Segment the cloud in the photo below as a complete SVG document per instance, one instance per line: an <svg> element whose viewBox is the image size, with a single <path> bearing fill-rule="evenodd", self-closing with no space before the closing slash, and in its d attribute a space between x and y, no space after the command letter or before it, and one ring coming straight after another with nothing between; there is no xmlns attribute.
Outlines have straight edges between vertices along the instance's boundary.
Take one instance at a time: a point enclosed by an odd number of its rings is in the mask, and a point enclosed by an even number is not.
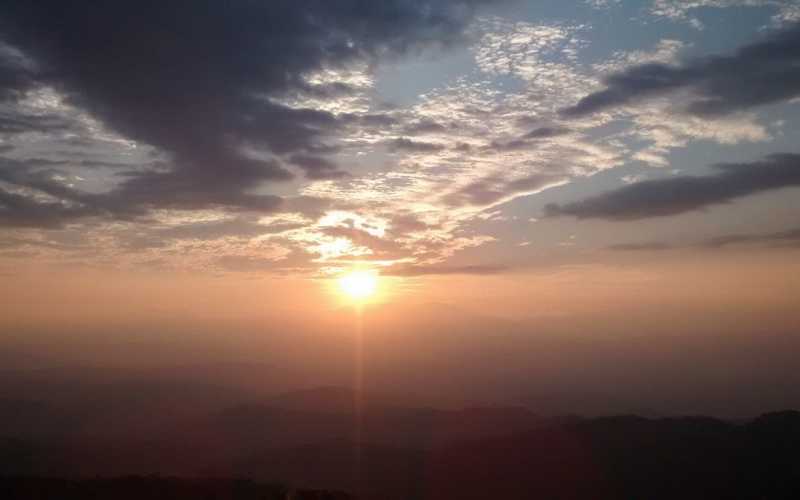
<svg viewBox="0 0 800 500"><path fill-rule="evenodd" d="M435 152L444 149L444 145L428 142L412 140L408 138L403 137L391 140L386 143L390 151L395 152L401 151L410 152L419 152L423 153L428 152Z"/></svg>
<svg viewBox="0 0 800 500"><path fill-rule="evenodd" d="M284 269L295 264L264 257L261 248L274 244L304 256L295 266L313 270L368 259L375 265L407 264L426 269L450 269L445 262L455 253L493 240L482 217L494 206L618 166L632 157L663 165L668 150L701 138L728 143L769 138L764 129L752 126L756 116L737 114L713 121L674 112L667 101L626 107L626 124L602 113L565 122L558 111L598 88L597 77L647 62L677 67L679 41L661 41L654 52L617 53L601 70L576 59L589 26L483 17L471 21L474 2L411 0L322 2L317 0L271 2L106 4L82 14L59 4L0 6L0 36L12 48L0 54L0 62L23 76L0 104L0 133L12 149L5 153L21 162L14 169L0 166L0 188L11 201L0 204L0 226L48 228L40 236L64 226L90 235L88 244L108 258L140 259L158 257L175 269L199 264L201 268ZM456 78L440 80L405 105L382 103L376 63L434 45L459 43L467 32L475 67ZM362 217L370 226L322 222L338 211Z"/></svg>
<svg viewBox="0 0 800 500"><path fill-rule="evenodd" d="M60 202L46 201L37 201L27 196L12 192L0 187L0 226L19 227L61 228L65 223L77 218L97 215L101 213L96 209L79 205L71 205Z"/></svg>
<svg viewBox="0 0 800 500"><path fill-rule="evenodd" d="M282 202L278 196L253 191L293 177L280 161L288 157L312 179L344 176L318 155L330 149L325 140L348 121L329 110L292 106L282 101L283 96L301 94L324 100L350 95L355 85L349 81L313 81L308 75L340 70L432 44L448 45L459 42L476 3L470 0L456 1L395 0L376 3L359 0L340 2L278 0L269 2L105 2L84 11L59 2L7 3L0 7L0 36L5 43L0 51L0 100L18 102L33 90L48 87L60 89L66 104L86 112L95 120L133 144L150 146L164 158L160 168L130 169L103 197L83 198L83 207L64 209L56 202L42 204L4 190L5 223L15 223L10 207L30 224L47 219L46 211L57 212L54 221L98 213L141 213L157 208L192 209L225 207L236 210L274 211ZM0 127L12 132L58 130L64 125L52 117L20 115L0 117Z"/></svg>
<svg viewBox="0 0 800 500"><path fill-rule="evenodd" d="M569 129L561 127L538 127L524 134L518 138L506 142L495 140L490 143L486 148L496 151L513 151L529 149L536 147L539 140L547 139L562 136L570 133Z"/></svg>
<svg viewBox="0 0 800 500"><path fill-rule="evenodd" d="M583 97L576 105L562 109L562 114L568 117L579 117L619 107L627 104L684 90L690 91L694 95L686 110L689 114L705 117L717 117L763 105L787 100L800 95L800 24L796 24L755 43L742 47L731 56L716 56L697 59L677 65L650 63L630 67L605 78L606 88Z"/></svg>
<svg viewBox="0 0 800 500"><path fill-rule="evenodd" d="M569 129L562 127L546 127L539 127L532 130L524 135L523 138L528 139L538 139L551 138L567 134L571 131Z"/></svg>
<svg viewBox="0 0 800 500"><path fill-rule="evenodd" d="M661 242L645 242L643 243L631 243L617 244L607 247L608 249L618 251L657 251L670 249L674 247L669 244Z"/></svg>
<svg viewBox="0 0 800 500"><path fill-rule="evenodd" d="M760 192L793 186L800 186L800 154L783 153L767 156L764 160L747 163L727 163L714 165L715 175L705 176L681 176L663 179L642 181L584 200L563 204L548 204L545 208L545 214L550 217L567 215L579 218L598 218L612 220L630 220L679 214L713 205L727 203L734 199Z"/></svg>
<svg viewBox="0 0 800 500"><path fill-rule="evenodd" d="M338 166L333 162L325 158L311 155L298 154L290 157L289 161L304 170L305 174L307 178L317 180L334 179L348 176L346 172L339 170Z"/></svg>
<svg viewBox="0 0 800 500"><path fill-rule="evenodd" d="M713 249L718 249L731 246L742 245L757 245L782 248L787 247L800 247L800 227L782 231L767 233L748 233L730 234L707 239L697 244L684 247L688 248L692 246ZM606 248L611 250L622 251L656 251L673 249L682 247L662 242L644 242L640 243L628 243L612 245Z"/></svg>
<svg viewBox="0 0 800 500"><path fill-rule="evenodd" d="M486 206L516 195L520 193L533 193L567 182L567 177L562 175L542 174L534 174L522 178L511 180L496 176L490 176L471 183L453 192L446 195L443 199L448 205L455 206L471 205L478 206Z"/></svg>
<svg viewBox="0 0 800 500"><path fill-rule="evenodd" d="M408 135L422 135L440 133L446 132L448 128L440 123L429 119L422 119L406 125L403 130L403 134Z"/></svg>
<svg viewBox="0 0 800 500"><path fill-rule="evenodd" d="M333 226L321 228L321 233L336 238L345 238L355 245L367 248L372 252L371 255L384 257L396 255L400 251L401 247L398 243L392 240L379 237L365 230L354 227L342 226Z"/></svg>
<svg viewBox="0 0 800 500"><path fill-rule="evenodd" d="M127 233L119 235L126 247L138 249L147 248L157 248L175 240L196 240L209 241L224 238L231 238L246 239L261 236L281 233L302 227L302 223L280 222L269 224L262 224L246 218L226 219L175 225L158 228L152 228L143 232L137 231L136 237L131 237Z"/></svg>
<svg viewBox="0 0 800 500"><path fill-rule="evenodd" d="M70 124L60 116L55 115L39 115L17 114L4 113L0 115L0 133L7 134L19 134L33 131L43 133L48 133L65 131L70 129Z"/></svg>
<svg viewBox="0 0 800 500"><path fill-rule="evenodd" d="M281 259L273 259L247 255L224 255L215 259L214 263L220 270L234 272L241 272L246 273L268 271L275 271L278 267L282 265Z"/></svg>
<svg viewBox="0 0 800 500"><path fill-rule="evenodd" d="M704 246L712 248L720 248L733 245L748 244L757 244L773 246L800 246L800 228L771 233L749 234L739 234L727 235L710 239L703 243Z"/></svg>
<svg viewBox="0 0 800 500"><path fill-rule="evenodd" d="M476 42L470 47L479 71L470 73L425 92L414 105L390 111L398 120L397 127L372 131L372 135L356 145L355 156L375 145L390 149L393 140L405 139L394 144L408 147L392 157L390 170L374 172L339 182L316 183L303 189L303 194L350 203L349 210L372 215L386 222L386 232L401 242L403 250L396 260L412 261L420 265L438 265L460 250L481 245L495 240L474 227L487 207L499 205L621 164L624 147L620 142L612 142L584 133L596 120L585 120L565 126L558 117L557 110L587 93L595 85L573 62L574 50L585 45L578 35L578 27L553 26L490 18L477 18L470 30ZM512 75L521 79L519 86L497 87L497 75ZM412 228L395 228L394 220L399 213L412 217ZM428 135L410 134L416 124L440 124L423 127ZM508 143L519 140L519 147Z"/></svg>
<svg viewBox="0 0 800 500"><path fill-rule="evenodd" d="M433 275L485 275L498 274L508 270L507 266L493 265L444 266L400 265L381 270L381 275L390 276L407 277L411 277Z"/></svg>

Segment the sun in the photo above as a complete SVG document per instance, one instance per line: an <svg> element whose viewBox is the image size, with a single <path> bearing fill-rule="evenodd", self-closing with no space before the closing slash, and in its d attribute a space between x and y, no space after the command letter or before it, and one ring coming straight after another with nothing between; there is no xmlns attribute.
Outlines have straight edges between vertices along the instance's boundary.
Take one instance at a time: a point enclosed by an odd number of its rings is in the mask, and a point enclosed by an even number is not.
<svg viewBox="0 0 800 500"><path fill-rule="evenodd" d="M341 289L347 296L354 300L360 301L368 298L375 294L377 287L377 274L372 271L367 271L360 270L353 271L340 277L338 281Z"/></svg>

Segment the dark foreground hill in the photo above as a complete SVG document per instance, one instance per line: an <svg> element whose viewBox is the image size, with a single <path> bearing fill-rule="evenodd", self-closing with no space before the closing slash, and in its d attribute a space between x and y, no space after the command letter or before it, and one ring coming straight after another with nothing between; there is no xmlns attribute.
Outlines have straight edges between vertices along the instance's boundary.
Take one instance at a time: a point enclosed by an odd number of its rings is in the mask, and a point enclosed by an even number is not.
<svg viewBox="0 0 800 500"><path fill-rule="evenodd" d="M333 386L269 397L247 397L219 390L202 391L203 385L167 384L122 384L102 380L96 384L55 385L66 390L53 391L49 385L27 393L0 392L0 477L80 478L142 476L210 478L247 477L259 482L264 499L272 498L268 485L277 482L295 487L347 492L364 500L553 499L573 500L638 499L767 499L800 498L800 413L791 411L769 413L752 420L736 422L707 417L645 418L636 416L545 418L524 407L495 407L452 409L417 407L395 397L365 393L357 411L353 392ZM175 491L169 498L189 498L205 484L213 494L196 498L225 498L216 488L252 491L255 483L176 482L153 491ZM57 483L41 483L50 488L78 488L77 483ZM81 487L108 487L124 483L80 483ZM104 500L105 496L86 493L75 498ZM14 499L20 492L6 491L0 499ZM140 478L131 488L150 484ZM69 498L45 493L40 498ZM151 493L136 498L155 498Z"/></svg>
<svg viewBox="0 0 800 500"><path fill-rule="evenodd" d="M61 479L28 477L0 478L0 498L11 500L161 500L347 500L353 497L345 493L322 490L292 490L281 484L275 483L264 483L243 479L189 479L130 476L128 477L97 479Z"/></svg>

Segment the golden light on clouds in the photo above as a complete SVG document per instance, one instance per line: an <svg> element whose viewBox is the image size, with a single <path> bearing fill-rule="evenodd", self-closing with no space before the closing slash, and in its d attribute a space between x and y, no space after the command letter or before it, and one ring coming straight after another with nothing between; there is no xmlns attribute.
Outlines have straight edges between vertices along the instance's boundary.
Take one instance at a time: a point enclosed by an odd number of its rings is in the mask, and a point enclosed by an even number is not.
<svg viewBox="0 0 800 500"><path fill-rule="evenodd" d="M378 277L376 272L365 270L356 270L348 273L339 278L338 282L340 290L349 298L356 301L362 301L371 297L376 293L378 284Z"/></svg>

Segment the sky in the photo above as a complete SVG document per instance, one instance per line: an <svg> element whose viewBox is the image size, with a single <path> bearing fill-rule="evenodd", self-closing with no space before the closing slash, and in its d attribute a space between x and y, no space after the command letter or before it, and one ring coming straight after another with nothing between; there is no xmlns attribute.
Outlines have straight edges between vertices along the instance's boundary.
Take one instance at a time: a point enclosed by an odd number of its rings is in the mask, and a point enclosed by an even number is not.
<svg viewBox="0 0 800 500"><path fill-rule="evenodd" d="M59 361L115 360L102 336L128 340L147 331L139 359L149 358L175 331L198 330L211 358L225 337L240 335L251 354L254 334L261 341L287 329L307 332L287 345L325 350L331 323L348 304L335 279L356 269L380 275L374 303L387 309L394 330L405 313L445 321L443 340L462 329L469 314L515 324L514 347L528 337L562 334L580 338L637 338L626 358L647 364L645 335L658 345L687 347L705 342L725 353L733 337L741 355L755 347L778 356L800 327L800 204L800 7L793 0L614 0L558 1L406 0L278 1L264 2L103 2L83 10L63 2L5 2L0 9L0 296L7 345ZM790 372L764 364L752 369L772 388ZM699 362L742 371L716 358L712 348ZM606 367L608 347L587 358ZM433 348L426 328L415 353ZM577 362L563 357L553 373Z"/></svg>

